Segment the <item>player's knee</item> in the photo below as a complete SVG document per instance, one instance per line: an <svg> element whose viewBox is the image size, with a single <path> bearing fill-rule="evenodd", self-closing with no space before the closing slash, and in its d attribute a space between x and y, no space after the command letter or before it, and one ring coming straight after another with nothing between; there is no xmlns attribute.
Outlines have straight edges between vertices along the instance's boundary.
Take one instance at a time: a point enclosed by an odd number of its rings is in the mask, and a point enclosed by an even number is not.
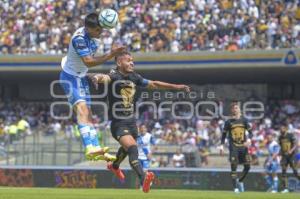
<svg viewBox="0 0 300 199"><path fill-rule="evenodd" d="M89 110L87 106L85 105L81 105L80 108L76 109L78 110L78 114L83 117L88 117L89 115Z"/></svg>
<svg viewBox="0 0 300 199"><path fill-rule="evenodd" d="M282 166L282 174L286 174L287 170L288 169L284 166Z"/></svg>
<svg viewBox="0 0 300 199"><path fill-rule="evenodd" d="M236 171L231 171L230 175L232 179L233 178L237 178L238 176Z"/></svg>
<svg viewBox="0 0 300 199"><path fill-rule="evenodd" d="M237 164L235 163L231 163L231 169L232 171L236 171L237 169Z"/></svg>
<svg viewBox="0 0 300 199"><path fill-rule="evenodd" d="M129 157L129 161L132 162L130 161L138 160L138 150L137 145L132 145L128 148L127 152Z"/></svg>

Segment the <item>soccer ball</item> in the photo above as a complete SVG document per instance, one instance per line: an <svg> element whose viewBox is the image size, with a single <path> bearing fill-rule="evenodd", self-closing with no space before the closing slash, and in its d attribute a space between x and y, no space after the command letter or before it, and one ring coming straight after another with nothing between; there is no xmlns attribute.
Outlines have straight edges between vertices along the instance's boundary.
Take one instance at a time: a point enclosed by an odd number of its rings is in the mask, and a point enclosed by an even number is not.
<svg viewBox="0 0 300 199"><path fill-rule="evenodd" d="M111 9L105 9L101 11L98 18L100 26L106 29L110 29L115 28L118 23L118 14L115 10Z"/></svg>

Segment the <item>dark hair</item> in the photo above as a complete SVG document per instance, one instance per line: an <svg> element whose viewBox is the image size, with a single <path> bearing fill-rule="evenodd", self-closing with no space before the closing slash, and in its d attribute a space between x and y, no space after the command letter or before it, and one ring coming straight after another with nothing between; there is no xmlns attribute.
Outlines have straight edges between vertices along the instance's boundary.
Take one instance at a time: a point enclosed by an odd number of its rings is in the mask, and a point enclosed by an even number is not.
<svg viewBox="0 0 300 199"><path fill-rule="evenodd" d="M115 57L115 61L116 63L118 58L126 55L130 55L131 56L130 52L129 52L125 50L125 51L122 52L116 56Z"/></svg>
<svg viewBox="0 0 300 199"><path fill-rule="evenodd" d="M240 105L238 101L234 101L230 104L230 108L234 108L232 107L237 106L239 107Z"/></svg>
<svg viewBox="0 0 300 199"><path fill-rule="evenodd" d="M94 28L100 26L98 19L98 14L94 13L91 13L89 14L85 17L85 19L84 23L85 27L87 27Z"/></svg>

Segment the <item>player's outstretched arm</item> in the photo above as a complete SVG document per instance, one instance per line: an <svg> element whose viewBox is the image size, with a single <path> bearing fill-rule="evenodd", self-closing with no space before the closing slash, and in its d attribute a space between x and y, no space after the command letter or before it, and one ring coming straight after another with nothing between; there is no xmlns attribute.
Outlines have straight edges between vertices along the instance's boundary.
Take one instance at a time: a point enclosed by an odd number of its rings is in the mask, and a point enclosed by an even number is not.
<svg viewBox="0 0 300 199"><path fill-rule="evenodd" d="M87 75L89 79L91 79L92 82L96 89L98 89L98 85L101 84L109 83L111 80L110 76L105 74L99 73L88 73Z"/></svg>
<svg viewBox="0 0 300 199"><path fill-rule="evenodd" d="M81 58L83 62L88 68L103 64L104 63L109 60L116 56L125 50L125 47L122 46L120 47L113 48L111 52L102 56L96 56L94 57L90 55L82 57Z"/></svg>
<svg viewBox="0 0 300 199"><path fill-rule="evenodd" d="M188 92L190 92L190 87L186 85L180 84L174 84L158 81L154 81L150 80L148 86L149 89L167 89L182 90Z"/></svg>

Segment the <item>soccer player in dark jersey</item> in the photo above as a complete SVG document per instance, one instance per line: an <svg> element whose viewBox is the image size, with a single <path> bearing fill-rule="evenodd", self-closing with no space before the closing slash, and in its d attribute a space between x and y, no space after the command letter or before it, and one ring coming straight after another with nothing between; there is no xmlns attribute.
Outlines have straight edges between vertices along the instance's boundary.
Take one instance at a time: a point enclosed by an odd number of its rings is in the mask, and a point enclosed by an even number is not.
<svg viewBox="0 0 300 199"><path fill-rule="evenodd" d="M287 193L289 192L288 188L287 169L289 165L292 169L294 174L300 181L300 177L298 174L296 166L294 159L294 157L296 153L297 145L295 136L291 133L288 132L288 125L286 124L282 124L280 128L280 134L278 142L280 146L281 163L282 171L283 189L282 193Z"/></svg>
<svg viewBox="0 0 300 199"><path fill-rule="evenodd" d="M238 103L231 103L231 110L232 118L225 122L221 142L220 150L221 156L225 150L223 146L225 142L226 137L228 137L229 143L229 151L230 153L229 158L231 165L231 172L232 182L234 189L235 193L243 192L244 188L243 181L250 169L250 156L248 153L248 147L251 143L249 138L252 138L252 133L251 128L247 120L241 116L241 112L240 107ZM237 169L238 164L244 164L244 169L240 178L238 178ZM246 130L249 134L247 139Z"/></svg>
<svg viewBox="0 0 300 199"><path fill-rule="evenodd" d="M90 77L96 86L100 83L108 83L109 116L111 121L111 131L112 135L121 145L116 155L117 159L112 163L108 163L108 169L112 171L118 178L124 180L125 178L119 167L121 163L126 157L128 154L129 158L129 163L139 178L142 187L145 193L149 192L154 176L153 172L144 172L142 167L138 159L138 151L136 139L137 139L138 135L134 111L134 99L137 86L152 89L168 89L181 90L189 92L189 86L183 85L173 84L145 79L134 71L134 67L133 58L129 52L123 52L123 53L115 57L117 68L112 70L109 74L91 74Z"/></svg>

